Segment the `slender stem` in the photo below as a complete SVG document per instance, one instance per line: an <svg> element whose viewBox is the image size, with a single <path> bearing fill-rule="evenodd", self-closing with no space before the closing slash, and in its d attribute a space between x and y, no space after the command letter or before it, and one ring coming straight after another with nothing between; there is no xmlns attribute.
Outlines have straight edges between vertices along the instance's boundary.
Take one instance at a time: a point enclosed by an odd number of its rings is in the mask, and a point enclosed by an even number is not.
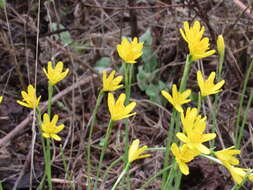
<svg viewBox="0 0 253 190"><path fill-rule="evenodd" d="M178 130L179 126L179 116L175 110L174 108L173 111L170 124L169 127L169 129L167 137L166 151L165 155L164 164L163 168L164 168L168 167L169 159L169 155L170 151L171 143L173 139L173 135L174 135L176 130ZM191 60L191 56L189 55L187 55L186 63L185 63L183 75L180 84L179 91L181 92L185 90L186 89L186 85L189 77L189 74L192 62ZM168 173L167 171L163 173L162 182L162 189L166 188L166 181L168 181ZM173 126L177 125L176 126L176 127Z"/></svg>
<svg viewBox="0 0 253 190"><path fill-rule="evenodd" d="M170 148L172 140L174 133L174 128L176 116L176 111L177 110L173 109L172 116L170 122L169 128L166 141L166 150L163 164L163 168L167 168L169 164L169 160ZM162 188L161 188L162 190L167 180L168 172L166 171L168 170L164 171L162 178Z"/></svg>
<svg viewBox="0 0 253 190"><path fill-rule="evenodd" d="M105 139L102 149L100 156L99 164L97 168L96 177L94 188L94 190L98 189L97 188L98 179L99 175L102 165L103 159L104 159L104 155L106 151L108 142L111 132L112 126L113 126L113 122L114 121L110 120L108 125L105 137Z"/></svg>
<svg viewBox="0 0 253 190"><path fill-rule="evenodd" d="M126 104L129 104L129 102L131 94L131 88L132 78L133 68L133 64L123 63L124 64L125 74L125 82L126 100ZM128 162L128 157L129 139L129 132L128 123L128 119L126 119L125 122L125 134L124 143L125 145L124 150L125 152L124 157L125 167L127 166ZM128 189L130 189L129 176L128 171L126 171L127 173L126 182L127 180Z"/></svg>
<svg viewBox="0 0 253 190"><path fill-rule="evenodd" d="M47 112L49 113L46 113L50 116L48 117L51 118L51 113L52 99L53 91L53 87L49 82L48 85L48 99Z"/></svg>
<svg viewBox="0 0 253 190"><path fill-rule="evenodd" d="M125 103L128 104L129 102L131 90L131 86L130 82L131 82L130 78L130 74L129 72L130 68L128 63L124 63L125 75L125 85L126 99ZM125 136L124 140L125 148L124 146L125 152L124 160L125 164L126 165L128 161L127 157L128 153L129 136L128 123L128 119L126 119L125 122Z"/></svg>
<svg viewBox="0 0 253 190"><path fill-rule="evenodd" d="M198 113L200 113L201 109L202 97L200 91L198 94L198 105L197 110L198 108Z"/></svg>
<svg viewBox="0 0 253 190"><path fill-rule="evenodd" d="M41 116L41 112L39 108L37 106L36 111L37 119L39 127L40 138L41 140L43 152L44 159L45 165L45 170L44 175L42 179L38 189L42 189L42 185L44 184L45 176L47 175L46 172L47 174L46 170L47 156L45 141L45 140L42 135L41 127L40 127L42 123Z"/></svg>
<svg viewBox="0 0 253 190"><path fill-rule="evenodd" d="M96 117L97 111L101 103L102 99L104 95L104 91L101 90L99 93L94 110L93 109L92 117L87 126L88 128L90 124L91 125L90 128L88 140L87 153L87 157L88 173L88 190L92 189L91 188L91 178L90 180L91 172L91 151L92 135L93 131L96 120Z"/></svg>
<svg viewBox="0 0 253 190"><path fill-rule="evenodd" d="M172 168L169 173L168 178L167 176L166 182L163 188L163 190L171 189L172 188L171 185L172 187L172 182L175 176L178 171L177 170L177 165L175 160L173 160L172 167Z"/></svg>
<svg viewBox="0 0 253 190"><path fill-rule="evenodd" d="M215 97L213 105L211 109L212 129L211 127L212 133L213 133L217 131L217 133L219 129L218 128L217 116L218 110L218 106L219 94L215 94ZM221 79L222 71L224 60L224 53L221 55L219 55L219 63L216 70L218 74L217 75L217 81L220 81ZM211 148L212 147L213 147L215 143L215 140L211 140L209 144Z"/></svg>
<svg viewBox="0 0 253 190"><path fill-rule="evenodd" d="M184 70L180 85L179 90L181 92L185 90L186 89L186 85L189 77L189 74L192 62L191 60L191 56L189 55L187 55L186 64L185 62Z"/></svg>
<svg viewBox="0 0 253 190"><path fill-rule="evenodd" d="M129 162L128 162L125 168L122 172L113 186L111 190L115 190L115 189L121 180L127 172L129 168L130 164Z"/></svg>
<svg viewBox="0 0 253 190"><path fill-rule="evenodd" d="M104 181L108 180L107 179L108 173L111 169L113 167L118 163L123 160L123 156L121 156L115 160L111 163L109 167L108 166L102 179Z"/></svg>
<svg viewBox="0 0 253 190"><path fill-rule="evenodd" d="M161 175L165 172L167 172L170 168L171 170L172 165L169 166L165 168L164 168L158 172L153 176L146 181L148 182L146 182L141 186L140 190L144 190L148 185L152 183L153 180L157 177Z"/></svg>
<svg viewBox="0 0 253 190"><path fill-rule="evenodd" d="M46 166L45 164L47 176L48 182L49 188L48 186L49 190L52 190L52 182L51 177L52 179L51 170L51 160L50 145L50 140L48 137L46 140Z"/></svg>
<svg viewBox="0 0 253 190"><path fill-rule="evenodd" d="M252 102L253 96L253 89L251 89L250 96L247 104L246 109L244 113L242 123L240 127L240 129L237 140L237 141L236 145L239 149L240 145L244 131L245 124L247 119L249 115L248 115L250 107Z"/></svg>
<svg viewBox="0 0 253 190"><path fill-rule="evenodd" d="M219 60L218 69L217 67L218 73L217 80L220 81L221 79L222 70L224 61L224 54L220 56L219 55Z"/></svg>
<svg viewBox="0 0 253 190"><path fill-rule="evenodd" d="M240 101L238 111L236 123L236 131L235 135L236 143L236 148L238 148L239 147L238 140L240 128L239 123L240 123L241 113L243 105L244 99L245 94L247 85L248 83L249 77L253 67L253 58L247 70L247 71L243 85L242 93L241 93L240 97Z"/></svg>
<svg viewBox="0 0 253 190"><path fill-rule="evenodd" d="M51 159L50 144L50 140L48 137L46 140L46 162L45 164L48 182L49 188L49 190L52 190L52 182L51 177L52 179L51 168ZM51 118L51 113L52 101L53 91L53 87L49 82L48 84L48 104L47 109L49 118Z"/></svg>

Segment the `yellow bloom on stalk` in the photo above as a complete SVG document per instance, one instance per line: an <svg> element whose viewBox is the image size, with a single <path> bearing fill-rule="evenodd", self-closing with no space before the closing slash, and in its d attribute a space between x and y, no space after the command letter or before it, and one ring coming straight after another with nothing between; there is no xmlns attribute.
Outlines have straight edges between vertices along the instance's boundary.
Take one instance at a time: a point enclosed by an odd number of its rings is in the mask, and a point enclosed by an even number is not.
<svg viewBox="0 0 253 190"><path fill-rule="evenodd" d="M146 158L147 157L152 156L149 154L143 154L142 156L142 153L146 151L149 148L146 145L139 148L139 143L140 143L139 139L137 139L133 141L129 148L128 153L128 162L130 163L138 159Z"/></svg>
<svg viewBox="0 0 253 190"><path fill-rule="evenodd" d="M203 134L206 128L206 121L205 123L206 118L201 118L201 116L197 116L195 119L193 128L189 128L191 127L191 123L193 121L189 121L189 125L190 127L185 130L187 132L186 134L179 132L175 135L183 142L186 143L189 148L193 150L199 151L201 153L205 154L209 154L210 152L210 150L204 145L202 143L206 142L215 138L217 134L213 133ZM187 122L186 125L187 127Z"/></svg>
<svg viewBox="0 0 253 190"><path fill-rule="evenodd" d="M171 150L173 154L175 157L177 163L178 163L180 171L185 175L188 175L189 173L189 168L187 164L185 164L193 160L193 158L200 154L196 151L191 150L186 144L184 144L180 147L178 147L174 142L171 147Z"/></svg>
<svg viewBox="0 0 253 190"><path fill-rule="evenodd" d="M0 104L1 104L3 100L3 96L0 96Z"/></svg>
<svg viewBox="0 0 253 190"><path fill-rule="evenodd" d="M52 120L51 122L49 116L46 112L43 116L43 121L41 126L42 132L43 137L48 138L52 138L58 141L59 141L62 139L56 134L63 130L64 126L63 124L62 124L58 126L56 126L56 124L58 120L58 115L54 115L53 119Z"/></svg>
<svg viewBox="0 0 253 190"><path fill-rule="evenodd" d="M139 42L138 44L138 40L137 37L135 37L132 42L129 42L127 38L123 38L121 44L117 45L117 49L118 53L121 58L122 59L127 63L136 63L136 59L137 59L141 56L143 52L142 53L143 46L143 42Z"/></svg>
<svg viewBox="0 0 253 190"><path fill-rule="evenodd" d="M201 71L197 71L197 79L198 85L200 89L201 93L201 96L207 96L213 94L220 93L218 92L222 91L221 87L224 85L225 81L223 80L219 82L216 84L214 84L215 74L216 76L215 72L211 72L211 73L206 81L203 77Z"/></svg>
<svg viewBox="0 0 253 190"><path fill-rule="evenodd" d="M122 83L120 86L120 82L121 82L123 78L122 76L118 76L114 78L115 72L115 70L114 70L109 74L108 78L106 75L106 71L103 71L103 91L114 91L123 86Z"/></svg>
<svg viewBox="0 0 253 190"><path fill-rule="evenodd" d="M236 167L229 164L225 162L224 165L229 171L232 176L233 179L236 184L241 184L246 177L248 177L250 181L253 181L253 176L252 172L251 174L247 173L251 170L248 169Z"/></svg>
<svg viewBox="0 0 253 190"><path fill-rule="evenodd" d="M198 110L199 109L195 108L188 107L185 114L185 116L183 112L182 112L180 116L181 118L182 125L185 133L187 133L193 129L195 122L195 121L198 116ZM204 117L203 119L205 119Z"/></svg>
<svg viewBox="0 0 253 190"><path fill-rule="evenodd" d="M161 93L174 107L178 112L183 112L182 104L183 104L187 103L191 101L190 99L186 99L190 96L191 92L191 90L186 90L183 92L182 93L178 92L177 87L178 86L174 85L172 87L172 95L171 95L167 92L164 90L161 91Z"/></svg>
<svg viewBox="0 0 253 190"><path fill-rule="evenodd" d="M63 73L63 62L57 62L56 66L53 69L52 64L52 63L53 62L49 61L47 66L47 70L44 68L43 67L43 71L47 77L49 81L49 82L52 86L56 84L62 80L66 77L69 71L69 69L66 69Z"/></svg>
<svg viewBox="0 0 253 190"><path fill-rule="evenodd" d="M221 35L219 35L217 39L217 48L219 56L224 56L225 49L225 45L223 36Z"/></svg>
<svg viewBox="0 0 253 190"><path fill-rule="evenodd" d="M21 94L23 99L22 101L18 100L17 99L17 103L23 106L30 108L33 108L31 109L38 107L38 105L41 97L40 95L37 99L36 95L36 91L35 89L32 85L28 85L27 92L23 91L21 91Z"/></svg>
<svg viewBox="0 0 253 190"><path fill-rule="evenodd" d="M202 28L199 21L195 21L193 25L193 26L190 27L188 22L184 22L183 25L184 25L184 29L180 29L180 32L185 41L188 43L188 47L190 52L191 60L194 61L203 58L207 57L215 53L215 50L209 50L209 38L205 37L203 39L204 30L205 32L205 28L203 25Z"/></svg>
<svg viewBox="0 0 253 190"><path fill-rule="evenodd" d="M136 106L136 102L132 102L126 106L124 104L126 97L127 96L123 93L121 93L117 101L115 103L114 95L111 93L109 93L108 96L108 103L109 111L111 116L111 120L115 121L130 117L131 116L136 114L136 112L132 113L130 113L135 107Z"/></svg>
<svg viewBox="0 0 253 190"><path fill-rule="evenodd" d="M215 152L215 156L223 163L225 162L232 165L237 165L239 164L239 160L235 157L233 156L239 154L240 154L240 150L236 149L234 149L234 146L228 148Z"/></svg>

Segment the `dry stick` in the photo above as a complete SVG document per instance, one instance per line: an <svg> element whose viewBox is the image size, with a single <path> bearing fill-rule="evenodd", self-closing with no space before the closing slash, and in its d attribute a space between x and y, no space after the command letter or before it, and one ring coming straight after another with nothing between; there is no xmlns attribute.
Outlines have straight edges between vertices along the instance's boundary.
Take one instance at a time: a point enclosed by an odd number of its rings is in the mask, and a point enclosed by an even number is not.
<svg viewBox="0 0 253 190"><path fill-rule="evenodd" d="M252 12L249 7L245 6L240 0L233 0L235 4L245 12L249 17L253 18L253 16Z"/></svg>
<svg viewBox="0 0 253 190"><path fill-rule="evenodd" d="M17 58L16 51L12 37L10 26L10 25L7 12L7 7L6 9L7 3L5 7L4 5L4 12L7 25L8 29L8 32L10 44L11 49L10 51L10 55L13 51L13 57L11 58L15 59L12 61L14 62L16 67L15 68L18 74L18 78L20 83L23 89L24 88L25 88L24 78L22 73L21 70L20 65L18 63Z"/></svg>
<svg viewBox="0 0 253 190"><path fill-rule="evenodd" d="M182 4L172 5L156 6L145 6L129 7L120 7L104 6L99 6L91 4L86 3L82 3L82 5L86 7L97 8L101 9L116 10L133 10L148 9L161 9L166 8L179 7L183 7L186 5Z"/></svg>
<svg viewBox="0 0 253 190"><path fill-rule="evenodd" d="M10 132L4 137L1 139L0 140L0 147L4 146L5 145L13 138L31 121L33 113L33 111L31 111L27 117L26 119L25 119ZM92 76L86 77L80 77L77 81L76 83L69 87L68 87L60 92L52 98L52 102L54 102L58 100L70 92L74 89L82 85L86 84L94 78L97 78L97 75L93 74ZM46 102L39 108L43 111L47 108L47 103L49 102Z"/></svg>

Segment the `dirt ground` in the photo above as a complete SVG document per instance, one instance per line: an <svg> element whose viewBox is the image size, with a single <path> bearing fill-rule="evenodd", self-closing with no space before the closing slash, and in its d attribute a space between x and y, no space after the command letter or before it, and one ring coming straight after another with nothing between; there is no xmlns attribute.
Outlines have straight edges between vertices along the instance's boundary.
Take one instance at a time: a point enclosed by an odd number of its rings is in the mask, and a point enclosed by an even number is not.
<svg viewBox="0 0 253 190"><path fill-rule="evenodd" d="M249 0L123 0L119 1L105 0L53 0L25 1L13 0L7 2L6 9L0 8L0 95L4 95L4 100L0 107L0 176L4 189L29 189L31 180L34 188L38 187L44 169L42 148L40 142L37 128L33 124L30 110L20 106L16 103L16 99L21 99L20 92L26 89L28 84L37 84L37 95L41 95L42 102L47 100L47 80L42 71L49 60L62 61L71 71L67 78L57 86L55 93L56 97L52 113L59 114L60 120L66 127L61 134L63 141L55 143L53 147L54 158L53 169L53 180L55 189L71 189L65 176L63 160L60 148L62 146L70 178L76 185L76 189L86 189L87 177L86 148L89 130L86 125L90 118L96 102L96 98L101 87L101 76L98 72L102 58L110 68L120 70L120 61L115 46L120 43L122 36L139 37L148 30L151 32L152 40L151 46L158 63L154 84L163 81L168 87L173 83L177 83L181 78L185 59L188 52L187 46L180 35L179 30L183 21L189 21L200 20L206 29L205 35L210 37L211 48L215 48L216 39L219 34L223 34L226 45L226 53L223 71L223 77L226 82L219 100L218 126L221 132L221 139L216 139L215 145L218 150L223 144L227 147L232 145L240 93L247 69L253 54L252 42L253 30L253 14L251 10L253 3ZM135 78L132 93L132 97L138 104L136 111L138 115L130 120L130 140L138 138L150 147L165 147L168 128L172 107L168 104L163 104L163 108L150 101L148 94L140 89ZM233 188L233 182L228 172L222 167L214 164L203 158L198 158L190 163L190 175L182 177L181 190L226 190ZM149 158L135 162L130 171L132 189L137 189L148 179L155 174L162 168L163 160L163 152L157 151ZM99 109L97 122L92 140L92 159L93 165L98 164L100 149L99 143L105 132L109 117L106 98ZM116 159L123 154L124 146L123 140L124 132L124 126L122 122L117 122L114 127L103 167L103 171ZM243 167L253 167L252 153L253 141L252 132L253 110L251 105L245 129L241 149L241 158ZM102 183L101 189L110 189L122 170L122 165L118 164L110 170L107 180ZM215 70L218 62L217 54L203 60L204 69L207 74ZM197 63L193 66L187 87L197 90L196 77ZM161 183L161 177L157 177L146 190L158 190ZM247 90L253 89L253 77L251 74ZM251 183L245 185L242 189L252 189ZM206 106L206 113L210 114L210 107ZM143 64L141 59L135 67Z"/></svg>

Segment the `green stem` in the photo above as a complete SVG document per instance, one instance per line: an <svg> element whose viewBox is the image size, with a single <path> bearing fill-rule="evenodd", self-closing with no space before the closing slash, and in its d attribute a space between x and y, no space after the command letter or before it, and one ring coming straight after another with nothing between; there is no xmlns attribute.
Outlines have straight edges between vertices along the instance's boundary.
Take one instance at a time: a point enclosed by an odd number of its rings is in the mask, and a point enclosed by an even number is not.
<svg viewBox="0 0 253 190"><path fill-rule="evenodd" d="M42 189L43 183L44 185L45 176L47 175L46 172L47 174L46 170L47 156L45 141L44 137L42 136L41 123L42 125L41 114L40 110L37 106L36 111L36 113L38 122L40 137L42 145L43 151L44 160L45 164L45 169L44 176L43 176L38 189Z"/></svg>
<svg viewBox="0 0 253 190"><path fill-rule="evenodd" d="M187 55L186 64L185 62L184 70L180 85L179 90L181 92L182 92L186 89L186 85L189 77L189 74L192 62L191 60L191 56L189 55Z"/></svg>
<svg viewBox="0 0 253 190"><path fill-rule="evenodd" d="M252 102L253 96L253 89L251 89L250 95L246 108L245 112L244 112L242 124L241 124L239 133L236 145L237 149L238 147L239 149L240 145L244 131L245 124L247 119L249 115L248 115L250 107Z"/></svg>
<svg viewBox="0 0 253 190"><path fill-rule="evenodd" d="M167 167L162 169L162 170L158 172L153 176L146 181L148 182L146 182L141 186L140 190L144 190L148 185L152 183L153 180L157 178L157 177L161 175L165 172L167 172L170 168L171 170L172 165L171 165Z"/></svg>
<svg viewBox="0 0 253 190"><path fill-rule="evenodd" d="M88 140L87 153L87 157L88 173L88 190L92 189L91 188L91 178L90 180L91 174L91 150L92 138L92 134L94 129L94 125L95 125L97 111L101 103L102 99L104 95L104 91L101 90L99 93L94 110L93 109L92 117L88 124L87 125L88 128L90 124L91 125L90 128Z"/></svg>
<svg viewBox="0 0 253 190"><path fill-rule="evenodd" d="M106 151L108 142L111 132L112 126L113 126L113 122L114 121L110 120L108 125L105 137L105 139L102 149L100 156L99 164L97 169L95 182L94 189L95 190L97 189L97 186L99 174L102 166L103 158L104 160L104 155Z"/></svg>
<svg viewBox="0 0 253 190"><path fill-rule="evenodd" d="M174 108L172 114L171 118L168 132L166 142L166 150L163 164L163 168L167 168L169 164L169 158L171 143L173 138L174 132L174 128L176 116L176 112L177 113L175 109ZM163 173L162 180L162 188L161 188L162 190L167 180L168 173L167 170Z"/></svg>
<svg viewBox="0 0 253 190"><path fill-rule="evenodd" d="M132 76L133 70L133 64L123 63L124 64L125 82L126 102L124 103L129 104L130 101L131 91ZM129 139L129 132L128 123L128 119L126 119L125 122L125 133L124 142L125 146L124 149L125 153L124 156L125 168L128 162L128 157ZM130 189L129 176L128 172L126 179L128 184L128 189Z"/></svg>
<svg viewBox="0 0 253 190"><path fill-rule="evenodd" d="M51 160L50 143L50 139L47 138L46 141L46 162L45 164L47 177L49 188L49 190L52 190L52 184L51 177L52 179L51 168ZM48 113L47 113L50 119L51 119L51 113L52 101L53 91L53 87L49 82L48 84L48 102L47 109Z"/></svg>
<svg viewBox="0 0 253 190"><path fill-rule="evenodd" d="M219 56L219 63L217 69L218 73L217 80L220 81L221 79L222 70L224 61L224 54L221 56Z"/></svg>
<svg viewBox="0 0 253 190"><path fill-rule="evenodd" d="M200 91L198 94L198 105L197 110L198 108L198 113L200 113L201 109L202 97Z"/></svg>
<svg viewBox="0 0 253 190"><path fill-rule="evenodd" d="M218 129L217 116L218 110L218 106L219 94L215 94L215 97L213 105L211 109L212 128L211 129L212 133L216 132ZM220 81L222 76L220 75L222 75L222 71L224 60L224 53L221 55L219 55L219 63L216 70L218 74L217 75L217 81ZM213 147L215 143L215 140L211 140L209 144L211 146L209 147Z"/></svg>
<svg viewBox="0 0 253 190"><path fill-rule="evenodd" d="M49 188L48 186L49 190L52 190L52 182L51 177L52 179L51 170L51 160L50 145L50 140L48 137L46 140L46 161L45 166L48 182Z"/></svg>
<svg viewBox="0 0 253 190"><path fill-rule="evenodd" d="M46 113L50 116L48 117L51 118L51 113L52 101L53 91L53 87L49 82L48 85L48 99L47 112L49 113Z"/></svg>
<svg viewBox="0 0 253 190"><path fill-rule="evenodd" d="M108 173L111 169L113 167L118 163L123 160L123 156L121 156L115 160L111 163L109 167L108 166L102 179L104 181L108 180L107 179Z"/></svg>
<svg viewBox="0 0 253 190"><path fill-rule="evenodd" d="M164 164L163 168L169 167L168 166L169 160L169 156L171 144L172 140L174 139L173 136L175 134L176 130L179 130L179 116L173 108L173 111L170 124L168 133L167 138L166 151L164 160ZM180 84L179 91L182 92L186 89L186 85L189 77L189 74L192 62L191 60L191 56L189 55L187 55L186 63L185 63L183 75ZM167 171L163 173L162 182L162 189L166 188L166 182L168 178L168 173ZM177 125L176 126L176 127L173 126Z"/></svg>
<svg viewBox="0 0 253 190"><path fill-rule="evenodd" d="M240 129L239 122L240 124L241 113L243 105L244 99L245 94L247 85L248 83L249 77L253 67L253 58L250 64L248 69L247 70L243 86L242 92L240 96L240 101L238 111L236 123L236 131L235 135L236 143L236 148L238 148L239 147L238 140Z"/></svg>
<svg viewBox="0 0 253 190"><path fill-rule="evenodd" d="M166 182L163 188L163 190L171 189L172 187L172 183L175 176L178 171L177 170L177 164L175 160L173 160L172 168L169 173L168 178L167 176Z"/></svg>
<svg viewBox="0 0 253 190"><path fill-rule="evenodd" d="M113 186L111 190L115 190L115 189L121 180L127 172L129 168L130 164L129 161L126 166L125 167L125 168L122 172Z"/></svg>

